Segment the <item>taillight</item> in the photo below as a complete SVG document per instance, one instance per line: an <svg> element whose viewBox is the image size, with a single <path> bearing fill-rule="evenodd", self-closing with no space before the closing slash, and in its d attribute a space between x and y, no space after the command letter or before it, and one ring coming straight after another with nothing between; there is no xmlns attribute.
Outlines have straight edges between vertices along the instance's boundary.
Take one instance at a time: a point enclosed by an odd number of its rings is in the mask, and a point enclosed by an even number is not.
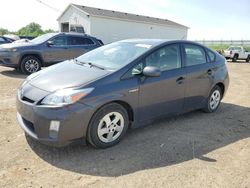
<svg viewBox="0 0 250 188"><path fill-rule="evenodd" d="M232 55L232 51L230 51L230 55Z"/></svg>

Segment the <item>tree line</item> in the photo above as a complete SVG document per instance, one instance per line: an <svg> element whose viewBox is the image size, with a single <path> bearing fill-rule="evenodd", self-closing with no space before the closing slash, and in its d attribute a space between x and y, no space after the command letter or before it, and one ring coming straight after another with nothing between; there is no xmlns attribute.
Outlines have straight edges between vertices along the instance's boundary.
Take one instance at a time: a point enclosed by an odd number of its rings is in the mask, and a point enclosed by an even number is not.
<svg viewBox="0 0 250 188"><path fill-rule="evenodd" d="M38 23L33 22L29 24L24 27L23 27L17 31L9 31L9 30L4 28L0 28L0 36L3 35L8 34L12 34L20 36L29 36L36 37L43 34L48 33L55 32L57 32L51 29L45 30L44 31Z"/></svg>

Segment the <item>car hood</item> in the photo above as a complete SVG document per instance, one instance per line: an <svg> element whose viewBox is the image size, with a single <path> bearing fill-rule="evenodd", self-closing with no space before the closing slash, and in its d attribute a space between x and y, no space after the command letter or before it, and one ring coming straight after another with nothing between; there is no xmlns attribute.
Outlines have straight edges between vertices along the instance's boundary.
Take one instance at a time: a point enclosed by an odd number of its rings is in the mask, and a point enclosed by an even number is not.
<svg viewBox="0 0 250 188"><path fill-rule="evenodd" d="M25 47L34 46L35 44L34 43L26 42L24 43L12 43L4 44L0 45L0 49L5 49L8 48L6 49L12 48Z"/></svg>
<svg viewBox="0 0 250 188"><path fill-rule="evenodd" d="M29 77L27 80L28 83L33 86L48 92L53 92L57 90L67 88L74 87L83 86L104 76L111 73L110 71L104 70L99 69L94 67L90 67L86 65L81 65L77 64L72 60L70 61L66 61L52 66L42 70L36 73L34 73L35 75L31 75L32 79L29 80Z"/></svg>

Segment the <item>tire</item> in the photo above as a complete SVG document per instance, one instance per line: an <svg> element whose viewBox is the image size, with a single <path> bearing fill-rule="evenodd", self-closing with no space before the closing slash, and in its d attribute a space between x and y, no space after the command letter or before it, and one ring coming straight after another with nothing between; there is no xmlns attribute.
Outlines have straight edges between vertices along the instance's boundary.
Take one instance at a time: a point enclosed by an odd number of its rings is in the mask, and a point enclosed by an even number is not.
<svg viewBox="0 0 250 188"><path fill-rule="evenodd" d="M41 62L37 57L33 56L27 56L22 59L20 67L22 72L23 73L28 75L38 71L41 70Z"/></svg>
<svg viewBox="0 0 250 188"><path fill-rule="evenodd" d="M220 87L219 86L215 86L211 91L208 98L207 97L206 107L202 110L205 111L207 113L212 113L216 111L220 105L220 104L222 97L222 91Z"/></svg>
<svg viewBox="0 0 250 188"><path fill-rule="evenodd" d="M250 56L248 56L246 60L246 62L249 62L250 60Z"/></svg>
<svg viewBox="0 0 250 188"><path fill-rule="evenodd" d="M237 62L238 56L236 55L234 55L233 59L232 57L232 62Z"/></svg>
<svg viewBox="0 0 250 188"><path fill-rule="evenodd" d="M129 123L129 119L127 110L122 106L116 103L111 103L104 106L97 111L93 116L89 124L88 129L87 136L87 140L90 144L96 148L107 148L115 145L120 142L120 141L126 133L128 128Z"/></svg>

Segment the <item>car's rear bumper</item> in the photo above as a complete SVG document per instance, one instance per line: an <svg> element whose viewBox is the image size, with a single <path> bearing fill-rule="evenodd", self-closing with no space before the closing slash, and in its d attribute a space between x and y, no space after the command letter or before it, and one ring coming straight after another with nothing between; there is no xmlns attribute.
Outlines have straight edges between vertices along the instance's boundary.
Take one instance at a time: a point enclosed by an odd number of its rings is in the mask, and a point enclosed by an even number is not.
<svg viewBox="0 0 250 188"><path fill-rule="evenodd" d="M17 120L21 127L29 136L38 141L42 143L47 145L58 146L64 146L76 141L82 140L84 143L86 135L87 127L92 114L92 110L89 106L82 104L77 103L70 106L57 108L50 107L46 107L32 104L22 100L19 95L17 97ZM56 123L56 128L54 127Z"/></svg>

